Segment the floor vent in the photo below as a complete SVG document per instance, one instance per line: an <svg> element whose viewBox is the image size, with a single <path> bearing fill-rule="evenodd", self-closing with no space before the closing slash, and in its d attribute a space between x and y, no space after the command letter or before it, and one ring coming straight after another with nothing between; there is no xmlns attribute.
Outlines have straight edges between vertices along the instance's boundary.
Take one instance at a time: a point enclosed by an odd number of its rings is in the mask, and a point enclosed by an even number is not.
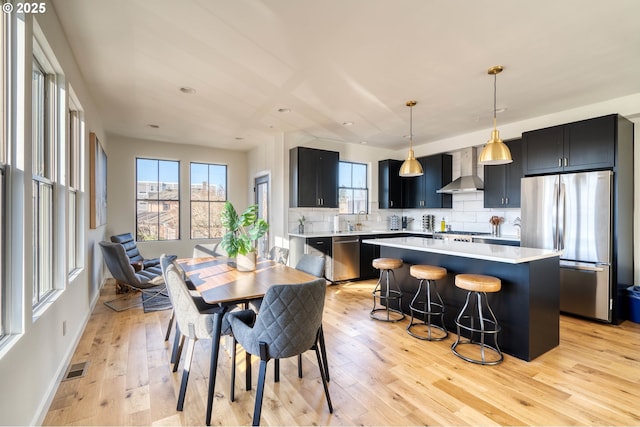
<svg viewBox="0 0 640 427"><path fill-rule="evenodd" d="M86 373L88 366L88 362L84 362L76 363L71 365L68 369L64 378L63 377L63 381L84 377Z"/></svg>

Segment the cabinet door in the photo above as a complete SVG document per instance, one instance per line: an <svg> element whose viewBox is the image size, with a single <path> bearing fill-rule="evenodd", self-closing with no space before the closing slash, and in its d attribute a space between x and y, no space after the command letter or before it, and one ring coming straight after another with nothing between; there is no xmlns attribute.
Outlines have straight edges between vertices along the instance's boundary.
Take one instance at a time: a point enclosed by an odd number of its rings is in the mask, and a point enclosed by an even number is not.
<svg viewBox="0 0 640 427"><path fill-rule="evenodd" d="M567 159L564 171L573 171L589 169L611 168L614 167L614 161L617 114L567 124L565 129L564 156Z"/></svg>
<svg viewBox="0 0 640 427"><path fill-rule="evenodd" d="M563 171L562 160L564 156L563 149L564 129L563 125L523 133L522 158L524 175L532 175L559 172Z"/></svg>
<svg viewBox="0 0 640 427"><path fill-rule="evenodd" d="M402 161L390 159L379 161L378 168L378 187L379 209L390 209L388 208L398 209L402 208L402 184L399 172Z"/></svg>
<svg viewBox="0 0 640 427"><path fill-rule="evenodd" d="M521 201L521 178L523 177L522 162L522 144L521 139L506 142L511 152L513 162L505 165L505 185L504 196L505 194L504 206L510 208L519 208ZM486 180L485 182L485 192L486 190Z"/></svg>
<svg viewBox="0 0 640 427"><path fill-rule="evenodd" d="M499 208L504 207L504 202L506 183L506 169L505 165L484 165L484 208Z"/></svg>
<svg viewBox="0 0 640 427"><path fill-rule="evenodd" d="M380 246L362 243L362 240L367 239L373 239L379 237L387 237L385 236L360 236L361 243L360 244L360 280L379 278L379 271L372 266L372 261L380 256Z"/></svg>
<svg viewBox="0 0 640 427"><path fill-rule="evenodd" d="M319 205L318 185L317 180L318 170L318 164L316 160L316 155L314 151L302 148L298 148L298 184L299 188L298 197L298 207L315 207Z"/></svg>
<svg viewBox="0 0 640 427"><path fill-rule="evenodd" d="M402 197L402 208L420 208L425 206L425 175L414 177L401 177ZM422 163L421 159L417 159L422 165L424 171L425 167Z"/></svg>
<svg viewBox="0 0 640 427"><path fill-rule="evenodd" d="M339 152L318 150L319 152L316 161L316 181L318 185L317 193L319 201L318 206L330 208L338 208L338 185L339 163Z"/></svg>
<svg viewBox="0 0 640 427"><path fill-rule="evenodd" d="M423 167L425 183L424 186L424 194L425 204L420 207L431 208L452 208L452 194L440 193L436 192L445 185L451 182L452 178L452 156L447 154L439 154L420 158L421 163Z"/></svg>

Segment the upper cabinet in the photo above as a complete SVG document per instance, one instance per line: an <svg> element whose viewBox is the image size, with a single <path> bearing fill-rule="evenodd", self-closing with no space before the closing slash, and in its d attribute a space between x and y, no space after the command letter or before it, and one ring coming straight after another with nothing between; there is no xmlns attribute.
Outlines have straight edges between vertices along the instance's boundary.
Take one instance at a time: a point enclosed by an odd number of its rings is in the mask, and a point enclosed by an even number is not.
<svg viewBox="0 0 640 427"><path fill-rule="evenodd" d="M400 168L403 162L399 160L387 159L378 162L378 191L379 209L399 209L403 207L402 202L402 179L399 175Z"/></svg>
<svg viewBox="0 0 640 427"><path fill-rule="evenodd" d="M290 207L315 207L338 208L338 184L339 162L339 153L337 152L304 147L295 147L290 150Z"/></svg>
<svg viewBox="0 0 640 427"><path fill-rule="evenodd" d="M614 114L605 116L542 129L523 133L522 159L524 175L532 175L552 173L611 168L615 167L615 150L618 115Z"/></svg>
<svg viewBox="0 0 640 427"><path fill-rule="evenodd" d="M505 142L511 153L513 161L512 163L502 165L484 166L484 208L520 208L520 182L523 175L522 170L522 143L521 139L517 139Z"/></svg>
<svg viewBox="0 0 640 427"><path fill-rule="evenodd" d="M436 191L452 181L452 156L447 154L438 154L436 155L421 157L417 159L423 168L424 174L418 177L402 178L403 190L403 208L452 208L452 195L445 193L438 193Z"/></svg>

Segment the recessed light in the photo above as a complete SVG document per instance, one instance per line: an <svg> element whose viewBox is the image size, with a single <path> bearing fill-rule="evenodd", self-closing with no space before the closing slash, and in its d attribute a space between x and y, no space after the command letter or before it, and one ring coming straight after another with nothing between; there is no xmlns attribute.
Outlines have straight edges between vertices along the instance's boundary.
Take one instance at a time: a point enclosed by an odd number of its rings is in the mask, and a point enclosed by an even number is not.
<svg viewBox="0 0 640 427"><path fill-rule="evenodd" d="M155 129L158 129L159 127L159 125L155 124L148 124L148 127Z"/></svg>
<svg viewBox="0 0 640 427"><path fill-rule="evenodd" d="M347 122L343 122L342 125L347 126L352 126L354 123L351 121L345 121Z"/></svg>
<svg viewBox="0 0 640 427"><path fill-rule="evenodd" d="M287 113L291 112L291 109L287 108L279 108L277 111L280 113Z"/></svg>
<svg viewBox="0 0 640 427"><path fill-rule="evenodd" d="M365 145L369 142L366 141L360 141L360 144Z"/></svg>
<svg viewBox="0 0 640 427"><path fill-rule="evenodd" d="M496 111L494 112L498 113L502 113L506 111L507 111L507 107L504 107L496 109Z"/></svg>
<svg viewBox="0 0 640 427"><path fill-rule="evenodd" d="M234 137L236 138L234 139L240 141L245 139L242 137Z"/></svg>
<svg viewBox="0 0 640 427"><path fill-rule="evenodd" d="M197 91L193 88L185 86L179 88L182 93L189 94L195 94L196 92Z"/></svg>

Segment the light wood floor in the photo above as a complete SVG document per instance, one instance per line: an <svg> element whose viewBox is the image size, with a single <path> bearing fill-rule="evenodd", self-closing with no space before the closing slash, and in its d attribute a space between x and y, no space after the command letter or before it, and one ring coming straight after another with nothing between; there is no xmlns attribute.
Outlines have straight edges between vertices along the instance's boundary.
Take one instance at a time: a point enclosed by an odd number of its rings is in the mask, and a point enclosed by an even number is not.
<svg viewBox="0 0 640 427"><path fill-rule="evenodd" d="M304 356L304 379L297 379L295 358L282 361L280 383L273 383L272 361L269 366L262 416L262 425L640 425L640 325L628 321L617 327L561 316L561 345L529 363L509 356L498 366L479 366L462 361L450 352L452 337L442 342L425 342L409 336L405 331L407 320L395 325L369 320L373 282L356 282L328 287L324 323L331 377L330 390L335 410L331 416L328 412L313 351ZM141 307L116 314L100 302L93 313L73 358L73 362L89 361L86 377L62 382L45 419L44 425L199 425L204 424L208 369L209 341L202 341L197 344L183 413L175 410L181 372L173 374L169 365L170 345L163 340L170 311L144 314ZM228 400L230 360L225 353L220 359L212 425L247 425L251 423L258 366L254 357L254 390L246 393L241 368L244 357L240 354L235 403ZM106 285L101 298L113 297L113 289Z"/></svg>

